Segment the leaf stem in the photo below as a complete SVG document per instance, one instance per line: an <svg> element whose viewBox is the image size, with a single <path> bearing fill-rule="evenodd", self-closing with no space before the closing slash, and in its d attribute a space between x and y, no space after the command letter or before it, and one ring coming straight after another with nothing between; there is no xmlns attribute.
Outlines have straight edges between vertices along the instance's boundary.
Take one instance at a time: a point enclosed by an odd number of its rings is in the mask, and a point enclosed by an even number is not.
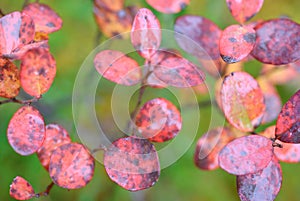
<svg viewBox="0 0 300 201"><path fill-rule="evenodd" d="M50 192L54 185L54 184L52 181L47 187L45 191L35 194L35 197L38 198L44 196L48 196Z"/></svg>
<svg viewBox="0 0 300 201"><path fill-rule="evenodd" d="M0 10L0 14L1 18L3 16L5 16L5 15L1 9Z"/></svg>

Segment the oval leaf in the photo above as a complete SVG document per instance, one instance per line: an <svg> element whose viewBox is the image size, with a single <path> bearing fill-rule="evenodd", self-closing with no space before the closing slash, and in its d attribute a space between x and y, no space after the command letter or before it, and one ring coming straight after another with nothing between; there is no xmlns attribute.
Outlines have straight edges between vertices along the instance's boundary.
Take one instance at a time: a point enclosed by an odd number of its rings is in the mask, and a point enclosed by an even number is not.
<svg viewBox="0 0 300 201"><path fill-rule="evenodd" d="M225 116L230 123L235 127L243 131L252 131L260 124L263 117L265 111L265 107L263 94L256 80L252 76L245 72L234 72L225 77L221 89L221 96L222 106Z"/></svg>
<svg viewBox="0 0 300 201"><path fill-rule="evenodd" d="M143 8L139 10L134 19L131 31L131 42L136 50L146 59L150 59L151 57L156 51L159 47L161 42L161 36L160 23L156 17L152 12L151 10L144 8Z"/></svg>
<svg viewBox="0 0 300 201"><path fill-rule="evenodd" d="M261 8L263 4L264 0L226 0L227 5L232 15L235 19L237 21L242 24L247 21L248 21L258 13Z"/></svg>
<svg viewBox="0 0 300 201"><path fill-rule="evenodd" d="M9 98L13 98L17 96L20 90L20 85L19 70L14 63L13 63L7 59L0 58L0 96L2 97Z"/></svg>
<svg viewBox="0 0 300 201"><path fill-rule="evenodd" d="M240 61L248 56L252 50L255 44L256 34L255 35L255 30L249 26L233 25L232 25L228 27L222 32L219 44L221 57L227 63L234 63Z"/></svg>
<svg viewBox="0 0 300 201"><path fill-rule="evenodd" d="M56 74L56 62L52 56L47 49L41 48L37 48L39 49L34 49L27 51L23 58L22 57L20 75L21 85L25 92L32 96L39 98L43 94L48 91L52 84Z"/></svg>
<svg viewBox="0 0 300 201"><path fill-rule="evenodd" d="M238 175L242 175L246 174L255 173L261 170L267 166L271 160L273 156L273 152L272 141L265 137L257 135L249 135L251 136L246 136L238 138L234 140L229 143L220 151L219 156L219 163L220 167L226 171L231 174Z"/></svg>
<svg viewBox="0 0 300 201"><path fill-rule="evenodd" d="M137 84L141 79L141 70L137 62L131 58L126 56L126 55L121 52L113 50L105 50L100 52L95 56L94 61L94 65L99 74L103 76L105 78L109 80L118 84L126 85L128 86Z"/></svg>
<svg viewBox="0 0 300 201"><path fill-rule="evenodd" d="M55 11L54 11L48 6L44 4L36 3L30 3L32 4L28 4L23 10L22 13L24 13L28 15L33 19L35 26L35 31L38 32L51 33L59 30L62 26L62 20Z"/></svg>
<svg viewBox="0 0 300 201"><path fill-rule="evenodd" d="M265 103L266 107L264 115L262 120L262 124L269 123L276 119L278 116L280 112L282 103L281 104L281 99L275 87L266 79L262 77L258 79L257 80L263 92L264 96Z"/></svg>
<svg viewBox="0 0 300 201"><path fill-rule="evenodd" d="M163 0L165 1L157 0L146 0L147 3L155 9L160 12L168 14L174 13L178 13L179 12L187 6L190 2L190 0Z"/></svg>
<svg viewBox="0 0 300 201"><path fill-rule="evenodd" d="M276 138L283 142L290 143L300 143L300 90L298 90L285 104L282 108L282 109L278 117L276 125Z"/></svg>
<svg viewBox="0 0 300 201"><path fill-rule="evenodd" d="M46 136L44 141L41 147L37 150L37 155L41 163L46 170L48 170L49 166L50 158L54 150L58 147L64 144L71 143L71 140L69 135L67 131L61 126L57 124L50 124L46 126Z"/></svg>
<svg viewBox="0 0 300 201"><path fill-rule="evenodd" d="M268 166L256 173L237 176L237 187L239 196L242 201L273 201L277 196L280 190L282 182L282 170L277 158L276 159L275 155L268 165Z"/></svg>
<svg viewBox="0 0 300 201"><path fill-rule="evenodd" d="M232 140L234 139L234 135L232 133L229 128L223 127L225 128L216 128L209 131L200 138L197 143L196 150L194 154L194 162L197 167L204 170L213 170L218 168L219 166L218 158L220 150L227 144Z"/></svg>
<svg viewBox="0 0 300 201"><path fill-rule="evenodd" d="M200 16L186 15L177 18L174 27L174 29L177 34L175 34L175 38L180 47L185 51L199 58L203 59L211 59L215 60L219 59L220 55L219 48L219 40L222 32L220 28L210 20ZM211 57L207 58L207 53ZM191 42L192 39L195 42Z"/></svg>
<svg viewBox="0 0 300 201"><path fill-rule="evenodd" d="M187 87L196 86L202 84L205 80L205 75L196 65L181 57L176 56L172 57L169 57L163 60L154 70L155 75L158 79L167 84L171 86L178 87Z"/></svg>
<svg viewBox="0 0 300 201"><path fill-rule="evenodd" d="M16 177L15 177L11 185L10 186L10 196L15 199L18 200L28 200L34 197L35 197L35 193L33 188L29 182L23 178L19 176L18 176Z"/></svg>
<svg viewBox="0 0 300 201"><path fill-rule="evenodd" d="M58 147L52 154L50 159L49 168L49 174L54 183L59 186L63 188L72 189L76 189L81 188L85 186L89 183L92 178L94 174L94 160L93 158L82 144L74 143L67 143L69 144L64 144Z"/></svg>
<svg viewBox="0 0 300 201"><path fill-rule="evenodd" d="M110 11L116 12L122 10L124 6L124 0L94 0L94 4L98 7L103 8Z"/></svg>
<svg viewBox="0 0 300 201"><path fill-rule="evenodd" d="M255 58L261 62L270 64L279 65L286 64L294 62L300 58L300 25L289 19L282 18L280 19L276 19L265 21L259 24L255 27L256 33L256 43L251 54Z"/></svg>
<svg viewBox="0 0 300 201"><path fill-rule="evenodd" d="M179 132L181 130L182 122L181 116L179 110L169 101L163 98L156 98L146 102L140 110L135 119L137 127L137 131L145 138L149 139L150 141L157 142L164 142L173 139Z"/></svg>
<svg viewBox="0 0 300 201"><path fill-rule="evenodd" d="M4 55L5 57L9 57L9 54L19 49L23 46L33 41L35 33L35 27L33 21L30 16L26 15L27 14L22 14L22 16L20 12L15 12L8 14L1 18L0 19L0 55Z"/></svg>
<svg viewBox="0 0 300 201"><path fill-rule="evenodd" d="M130 8L126 8L117 12L111 12L101 7L99 7L95 5L94 8L94 16L97 24L102 33L107 37L111 37L116 36L122 33L128 32L130 31L132 27L133 17L135 13Z"/></svg>
<svg viewBox="0 0 300 201"><path fill-rule="evenodd" d="M290 163L296 163L300 162L300 144L293 144L280 142L280 143L282 146L281 148L275 147L274 149L274 153L279 160L283 162ZM269 127L264 131L261 133L260 134L266 137L270 138L274 138L275 136L275 131L276 127L275 125Z"/></svg>
<svg viewBox="0 0 300 201"><path fill-rule="evenodd" d="M24 106L17 110L11 119L8 125L7 133L8 141L14 150L21 155L29 155L35 153L41 146L45 138L45 129L44 120L42 116L39 111L35 108L31 106Z"/></svg>
<svg viewBox="0 0 300 201"><path fill-rule="evenodd" d="M22 46L23 46L30 43L34 40L35 34L35 25L33 19L28 15L24 13L21 14L21 19L22 21L19 33L19 49L21 45Z"/></svg>
<svg viewBox="0 0 300 201"><path fill-rule="evenodd" d="M132 137L127 137L125 138L121 138L113 142L111 146L105 151L104 156L104 163L105 169L107 173L111 180L112 180L123 188L130 191L136 191L145 189L150 187L154 185L158 180L160 173L160 167L157 153L154 146L146 139L140 139Z"/></svg>

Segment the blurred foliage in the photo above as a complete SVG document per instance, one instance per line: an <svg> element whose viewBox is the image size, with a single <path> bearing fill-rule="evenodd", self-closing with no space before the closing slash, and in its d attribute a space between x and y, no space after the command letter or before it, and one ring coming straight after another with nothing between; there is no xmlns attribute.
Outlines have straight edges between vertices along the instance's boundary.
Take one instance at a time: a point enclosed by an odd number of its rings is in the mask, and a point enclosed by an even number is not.
<svg viewBox="0 0 300 201"><path fill-rule="evenodd" d="M157 201L202 201L239 200L236 191L235 177L228 174L221 170L210 172L200 171L193 165L193 156L196 140L181 159L169 167L163 170L159 181L153 188L141 192L133 193L125 191L109 180L101 164L97 162L94 179L84 189L68 191L55 186L48 197L39 198L43 201L97 201L138 200ZM51 35L50 40L51 51L57 62L57 74L54 84L50 90L37 105L43 114L47 123L54 122L62 124L70 133L73 139L78 140L72 118L72 90L76 75L82 63L89 53L94 49L96 41L97 29L93 15L93 5L91 0L40 0L50 6L62 17L64 24L61 30ZM37 191L43 191L50 182L50 178L39 162L36 155L25 157L20 156L12 150L7 141L6 130L9 120L20 105L8 104L0 108L0 131L1 135L0 144L1 149L0 156L1 171L0 178L0 200L12 200L9 196L9 184L15 176L20 175L27 179ZM191 4L181 13L174 15L167 15L154 11L160 20L163 28L172 29L176 17L183 14L190 14L201 15L210 19L222 28L235 23L226 6L225 0L191 0ZM300 24L300 0L265 0L262 10L252 21L259 19L269 19L281 16L288 16ZM298 185L300 169L300 164L282 164L283 170L283 185L277 201L300 201ZM100 103L96 107L98 111L103 116L111 119L109 102L112 86L109 87L99 88L95 99ZM0 9L5 13L22 9L23 0L0 0ZM210 108L202 108L201 112L199 132L197 138L205 132L209 124ZM278 87L283 103L292 95L299 83ZM173 100L172 96L162 90L150 90L146 95L147 99L156 95L169 97ZM127 0L126 5L137 5L150 8L143 0ZM258 62L252 62L253 67L247 64L247 69L255 75L260 67ZM135 94L132 103L137 98ZM105 41L103 35L100 40Z"/></svg>

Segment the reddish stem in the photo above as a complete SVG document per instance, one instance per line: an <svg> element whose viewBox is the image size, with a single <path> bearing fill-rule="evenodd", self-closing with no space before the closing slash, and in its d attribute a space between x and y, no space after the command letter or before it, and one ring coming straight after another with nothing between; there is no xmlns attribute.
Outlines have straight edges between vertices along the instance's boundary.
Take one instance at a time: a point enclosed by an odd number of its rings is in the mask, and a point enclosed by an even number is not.
<svg viewBox="0 0 300 201"><path fill-rule="evenodd" d="M27 100L20 100L16 98L7 99L2 101L0 101L0 105L6 104L9 103L16 103L24 105L29 105L33 103L34 102L36 102L42 97L38 98L34 97L34 98Z"/></svg>
<svg viewBox="0 0 300 201"><path fill-rule="evenodd" d="M54 185L54 184L52 181L47 187L45 191L35 194L35 197L38 198L44 196L48 196L50 192Z"/></svg>
<svg viewBox="0 0 300 201"><path fill-rule="evenodd" d="M1 18L3 16L5 16L5 15L1 9L0 10L0 14Z"/></svg>

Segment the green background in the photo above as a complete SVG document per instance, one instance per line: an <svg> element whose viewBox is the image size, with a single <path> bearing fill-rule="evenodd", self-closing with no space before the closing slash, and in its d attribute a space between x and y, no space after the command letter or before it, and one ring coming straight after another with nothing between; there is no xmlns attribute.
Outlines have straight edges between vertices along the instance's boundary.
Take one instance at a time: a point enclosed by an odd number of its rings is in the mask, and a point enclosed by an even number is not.
<svg viewBox="0 0 300 201"><path fill-rule="evenodd" d="M108 178L102 165L97 163L93 180L83 189L70 191L55 186L48 197L43 197L38 200L69 201L102 201L132 200L163 201L217 201L224 200L228 201L239 200L236 191L235 177L220 170L208 172L197 169L193 163L193 153L195 146L196 140L182 158L172 165L162 171L159 181L153 188L137 193L131 193L119 187ZM94 48L98 28L95 23L93 15L93 5L91 0L42 0L41 2L51 6L62 18L64 22L63 28L50 36L50 48L57 62L57 75L51 89L44 95L42 100L36 105L44 115L46 123L56 122L62 124L69 132L74 140L78 140L75 130L72 113L72 92L76 74L85 58ZM43 190L51 181L47 173L40 164L36 155L23 157L14 152L7 142L6 131L9 120L19 106L14 104L0 105L0 200L12 200L9 196L9 186L14 177L18 175L22 176L28 180L38 192ZM155 12L162 23L162 28L172 29L175 17L184 14L192 14L199 15L209 18L222 28L235 23L228 10L224 0L191 0L191 4L181 13L174 15L167 15ZM253 19L270 19L285 15L300 23L300 0L266 0L259 14ZM300 169L299 164L282 164L283 174L283 185L276 201L300 201L299 189ZM5 14L22 8L23 0L0 0L0 8ZM284 103L295 91L297 85L277 86ZM109 89L98 89L104 104L100 106L99 111L103 112L102 116L109 116L109 111L101 110L109 101ZM199 131L197 137L201 136L207 127L209 118L201 118ZM126 1L126 5L137 5L150 8L143 0ZM254 74L259 70L260 65L256 62L250 62L249 71ZM209 114L209 108L205 108L201 115ZM101 40L106 40L103 36ZM152 89L151 93L156 93Z"/></svg>

